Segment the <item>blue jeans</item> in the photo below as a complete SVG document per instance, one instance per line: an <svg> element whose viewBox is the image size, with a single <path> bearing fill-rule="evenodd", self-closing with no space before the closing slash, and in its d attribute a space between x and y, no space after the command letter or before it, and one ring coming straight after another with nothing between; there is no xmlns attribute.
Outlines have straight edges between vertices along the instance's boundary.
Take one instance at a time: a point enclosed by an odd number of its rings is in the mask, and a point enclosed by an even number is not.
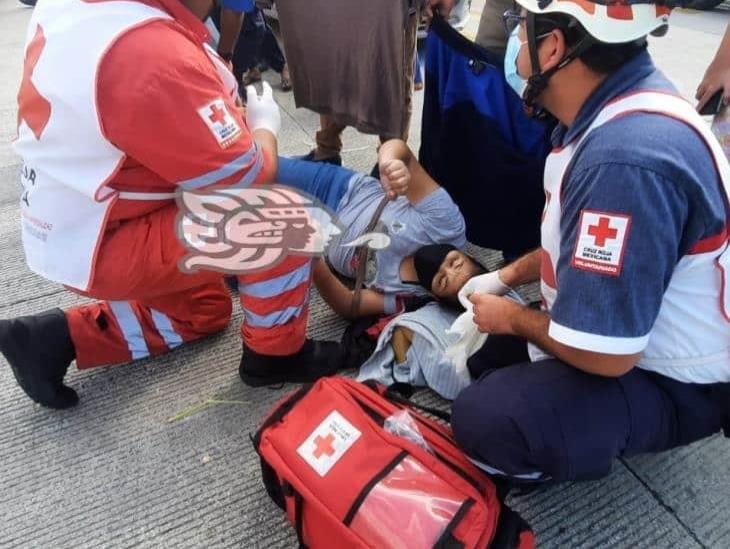
<svg viewBox="0 0 730 549"><path fill-rule="evenodd" d="M312 162L292 158L278 157L278 170L275 182L304 192L315 198L332 210L336 212L343 196L347 192L350 180L358 172L332 164Z"/></svg>
<svg viewBox="0 0 730 549"><path fill-rule="evenodd" d="M271 29L265 20L262 12L258 7L255 11L245 14L240 36L235 47L233 60L234 74L239 82L243 74L248 70L255 67L262 62L266 62L276 73L281 73L286 63L284 55Z"/></svg>

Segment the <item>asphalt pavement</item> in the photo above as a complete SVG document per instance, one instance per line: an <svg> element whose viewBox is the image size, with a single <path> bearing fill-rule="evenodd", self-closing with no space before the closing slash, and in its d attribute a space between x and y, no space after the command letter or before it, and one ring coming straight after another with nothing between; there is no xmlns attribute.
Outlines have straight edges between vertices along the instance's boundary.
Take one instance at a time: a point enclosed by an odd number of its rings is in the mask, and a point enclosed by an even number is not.
<svg viewBox="0 0 730 549"><path fill-rule="evenodd" d="M235 305L235 319L225 333L161 357L124 366L80 372L74 368L67 379L82 395L79 407L61 412L42 409L23 396L3 359L0 364L0 547L76 548L99 547L199 548L206 547L297 547L296 539L284 516L267 497L260 480L258 460L247 437L270 406L290 388L249 390L238 378L240 309ZM683 449L616 462L613 473L603 481L555 486L512 498L512 504L535 528L539 547L629 547L666 548L730 547L730 442L718 436ZM19 232L19 160L9 145L16 132L16 95L21 75L23 42L30 12L15 0L0 0L0 283L0 319L84 302L81 298L31 273L25 266ZM666 38L652 41L651 49L659 65L687 95L693 92L730 18L726 12L674 14L672 30ZM295 108L291 94L276 92L284 120L280 141L282 154L304 154L311 148L319 117ZM375 160L375 138L346 131L344 161L351 168L369 171ZM309 335L337 340L344 326L314 295ZM481 0L475 0L472 9L476 14L464 33L474 36ZM421 123L415 114L411 144L418 147ZM418 397L433 404L446 405L430 394ZM416 114L421 111L422 95L416 93ZM500 258L489 253L490 263Z"/></svg>

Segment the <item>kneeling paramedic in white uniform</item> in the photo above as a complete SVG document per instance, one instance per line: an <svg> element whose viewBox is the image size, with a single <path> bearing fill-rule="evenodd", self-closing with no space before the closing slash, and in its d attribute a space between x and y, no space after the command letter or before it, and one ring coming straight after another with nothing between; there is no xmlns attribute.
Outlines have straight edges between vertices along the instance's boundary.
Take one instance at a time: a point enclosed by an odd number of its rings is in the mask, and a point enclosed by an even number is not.
<svg viewBox="0 0 730 549"><path fill-rule="evenodd" d="M727 228L730 166L703 121L654 65L646 49L646 35L666 33L671 9L659 4L633 0L623 3L518 0L522 8L504 15L510 37L505 62L506 79L530 107L547 109L561 122L553 137L555 147L547 162L544 185L546 199L540 249L467 288L460 297L472 302L477 326L493 338L518 336L525 341L522 352L515 354L511 365L499 367L479 352L470 359L470 371L481 376L458 396L453 409L454 436L475 462L492 472L528 481L594 479L609 473L613 459L687 444L728 428L728 383L730 379L730 310L727 269L730 263ZM498 282L511 286L537 280L541 282L543 310L530 309L496 295L504 290Z"/></svg>

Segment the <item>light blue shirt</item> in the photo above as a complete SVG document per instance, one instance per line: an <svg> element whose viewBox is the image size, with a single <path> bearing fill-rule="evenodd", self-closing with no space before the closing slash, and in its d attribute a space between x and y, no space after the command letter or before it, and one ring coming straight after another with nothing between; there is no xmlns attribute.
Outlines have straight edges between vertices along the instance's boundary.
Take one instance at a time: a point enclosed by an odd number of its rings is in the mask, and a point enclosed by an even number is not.
<svg viewBox="0 0 730 549"><path fill-rule="evenodd" d="M411 204L405 197L399 197L385 207L376 230L387 233L391 239L390 247L375 253L377 265L367 282L367 286L392 298L399 294L424 295L428 293L426 289L416 284L405 284L400 277L400 266L404 259L413 255L421 247L432 244L451 244L462 250L466 245L464 217L447 192L442 187L415 204ZM337 215L345 229L339 243L329 246L328 257L331 265L344 276L355 277L356 269L353 263L355 248L339 245L353 241L365 232L378 206L385 195L379 181L367 175L357 173L351 177L348 187L337 209Z"/></svg>

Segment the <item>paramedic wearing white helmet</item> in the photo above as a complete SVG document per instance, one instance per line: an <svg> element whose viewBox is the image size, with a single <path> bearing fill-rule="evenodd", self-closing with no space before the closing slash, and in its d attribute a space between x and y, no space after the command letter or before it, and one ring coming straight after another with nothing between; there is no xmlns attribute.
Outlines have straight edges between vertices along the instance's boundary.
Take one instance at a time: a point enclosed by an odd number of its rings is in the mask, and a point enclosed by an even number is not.
<svg viewBox="0 0 730 549"><path fill-rule="evenodd" d="M521 8L504 15L510 37L505 60L506 79L534 112L546 109L561 122L553 135L554 149L547 161L544 183L546 197L540 249L506 267L469 283L459 297L474 310L476 325L494 337L517 336L525 340L526 349L515 355L512 365L499 368L477 352L470 360L470 372L482 374L454 402L453 427L456 439L475 462L493 473L531 481L592 479L608 474L614 458L678 447L728 428L728 383L730 379L730 293L726 287L730 263L727 228L730 168L721 148L698 115L654 65L646 49L646 36L666 33L671 9L649 1L520 0ZM509 287L540 280L543 310L527 308L499 296Z"/></svg>

